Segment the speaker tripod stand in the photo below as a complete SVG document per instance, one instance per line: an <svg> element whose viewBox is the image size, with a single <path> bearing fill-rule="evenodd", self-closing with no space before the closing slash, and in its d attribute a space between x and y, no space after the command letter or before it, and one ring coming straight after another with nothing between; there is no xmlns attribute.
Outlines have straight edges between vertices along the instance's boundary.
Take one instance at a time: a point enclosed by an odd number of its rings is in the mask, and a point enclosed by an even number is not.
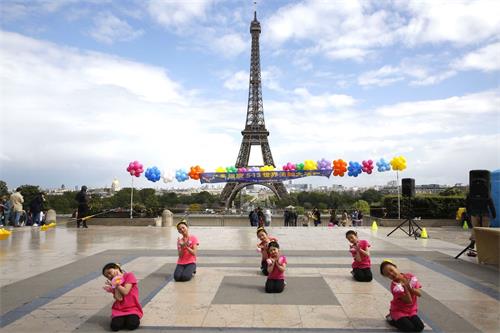
<svg viewBox="0 0 500 333"><path fill-rule="evenodd" d="M406 219L397 226L388 234L387 233L387 237L389 236L398 229L402 230L405 233L410 237L412 237L413 236L416 240L420 235L419 230L422 231L422 228L415 222L411 202L411 198L407 197L407 204L408 208L407 210ZM408 231L403 228L403 227L407 222L408 224Z"/></svg>
<svg viewBox="0 0 500 333"><path fill-rule="evenodd" d="M474 255L471 256L476 256L477 254L476 250L475 249L475 239L471 239L470 244L465 247L460 253L455 256L455 259L457 259L464 253L468 250ZM482 226L482 215L483 214L479 215L479 226L483 227ZM476 237L472 237L470 238L474 238ZM472 220L472 215L471 218Z"/></svg>

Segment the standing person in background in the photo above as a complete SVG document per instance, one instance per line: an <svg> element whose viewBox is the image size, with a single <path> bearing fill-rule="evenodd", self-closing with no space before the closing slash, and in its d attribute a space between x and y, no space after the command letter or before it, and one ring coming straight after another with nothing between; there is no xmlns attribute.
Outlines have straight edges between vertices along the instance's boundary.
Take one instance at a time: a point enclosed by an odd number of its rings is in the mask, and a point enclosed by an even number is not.
<svg viewBox="0 0 500 333"><path fill-rule="evenodd" d="M262 208L258 207L257 209L258 223L258 227L262 227L264 226L265 218L264 214L262 210Z"/></svg>
<svg viewBox="0 0 500 333"><path fill-rule="evenodd" d="M292 220L291 218L292 225L296 227L297 225L298 215L295 209L295 207L292 211Z"/></svg>
<svg viewBox="0 0 500 333"><path fill-rule="evenodd" d="M265 226L270 226L272 221L272 214L270 210L271 209L266 209L264 214L265 216Z"/></svg>
<svg viewBox="0 0 500 333"><path fill-rule="evenodd" d="M342 226L344 226L345 227L348 223L348 214L346 210L344 210L341 217L341 222Z"/></svg>
<svg viewBox="0 0 500 333"><path fill-rule="evenodd" d="M313 213L314 225L317 226L320 224L321 224L321 214L318 208L314 208Z"/></svg>
<svg viewBox="0 0 500 333"><path fill-rule="evenodd" d="M40 191L35 198L33 198L30 204L30 210L32 218L32 225L35 227L39 225L42 225L42 219L41 215L43 210L43 205L45 200L44 193Z"/></svg>
<svg viewBox="0 0 500 333"><path fill-rule="evenodd" d="M11 203L7 196L5 195L1 197L0 210L0 225L7 226L9 225L11 212Z"/></svg>
<svg viewBox="0 0 500 333"><path fill-rule="evenodd" d="M284 226L289 226L290 217L290 213L288 209L289 208L285 208L284 213Z"/></svg>
<svg viewBox="0 0 500 333"><path fill-rule="evenodd" d="M85 220L84 219L87 215L88 217L89 205L89 197L87 193L87 188L85 185L81 187L81 191L77 193L75 200L76 200L78 204L77 219L77 228L80 228L81 223L83 228L88 228L88 227Z"/></svg>
<svg viewBox="0 0 500 333"><path fill-rule="evenodd" d="M21 216L24 211L23 208L24 199L21 193L20 194L21 188L17 188L15 192L10 196L10 200L12 205L12 211L14 222L14 227L20 227L19 222Z"/></svg>
<svg viewBox="0 0 500 333"><path fill-rule="evenodd" d="M255 210L250 211L249 215L250 225L253 227L257 227L258 225L258 219L257 208L253 209Z"/></svg>

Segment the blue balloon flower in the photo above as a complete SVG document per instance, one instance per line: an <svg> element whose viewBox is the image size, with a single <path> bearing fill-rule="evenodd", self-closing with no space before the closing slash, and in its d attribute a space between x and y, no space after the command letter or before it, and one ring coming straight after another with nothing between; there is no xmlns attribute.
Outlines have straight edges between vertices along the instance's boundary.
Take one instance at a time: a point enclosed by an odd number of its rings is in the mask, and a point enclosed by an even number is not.
<svg viewBox="0 0 500 333"><path fill-rule="evenodd" d="M386 161L382 158L376 163L378 172L382 172L389 171L391 170L391 166L389 162Z"/></svg>
<svg viewBox="0 0 500 333"><path fill-rule="evenodd" d="M145 177L150 181L155 182L159 181L161 177L161 173L159 169L155 166L152 167L148 168L147 168L145 173Z"/></svg>
<svg viewBox="0 0 500 333"><path fill-rule="evenodd" d="M348 176L355 177L362 173L362 166L360 163L351 161L350 160L349 165L347 168L348 172Z"/></svg>
<svg viewBox="0 0 500 333"><path fill-rule="evenodd" d="M175 177L177 181L182 182L188 180L189 178L187 170L183 169L177 169L176 172Z"/></svg>

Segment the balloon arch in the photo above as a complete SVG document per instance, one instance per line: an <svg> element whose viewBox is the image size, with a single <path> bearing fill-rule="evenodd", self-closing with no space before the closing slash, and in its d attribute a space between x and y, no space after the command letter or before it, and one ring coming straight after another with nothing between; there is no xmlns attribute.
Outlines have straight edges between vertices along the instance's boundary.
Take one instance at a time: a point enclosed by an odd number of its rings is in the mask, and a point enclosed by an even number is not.
<svg viewBox="0 0 500 333"><path fill-rule="evenodd" d="M165 183L170 183L174 181L183 182L190 179L199 180L201 184L212 183L235 182L244 183L241 188L250 185L247 183L262 184L273 182L289 180L312 176L323 176L328 178L332 176L344 177L346 174L350 177L357 177L362 174L371 175L375 170L378 172L386 172L392 170L397 171L398 182L399 184L399 171L403 171L407 166L406 159L402 156L396 156L389 161L382 158L375 162L372 159L364 160L360 163L355 161L351 161L347 162L342 159L330 161L323 158L317 161L312 160L296 163L289 162L283 165L280 171L271 165L267 165L259 167L238 168L234 166L224 167L219 167L213 172L206 172L203 168L198 165L189 167L189 169L181 168L171 171L166 170L162 171L156 166L147 167L145 171L142 164L138 160L130 162L126 169L132 177L132 189L134 177L139 177L144 173L145 178L152 182L157 182L161 180ZM131 190L131 205L130 218L132 218L133 192Z"/></svg>

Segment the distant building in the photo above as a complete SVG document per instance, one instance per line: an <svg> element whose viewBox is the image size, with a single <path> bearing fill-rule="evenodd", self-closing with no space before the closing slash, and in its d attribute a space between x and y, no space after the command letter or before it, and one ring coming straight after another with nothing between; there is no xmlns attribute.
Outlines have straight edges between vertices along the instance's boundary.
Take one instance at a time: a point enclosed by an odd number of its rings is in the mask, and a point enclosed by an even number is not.
<svg viewBox="0 0 500 333"><path fill-rule="evenodd" d="M111 187L111 193L115 193L119 191L120 191L121 188L120 185L119 181L115 178L112 182Z"/></svg>

